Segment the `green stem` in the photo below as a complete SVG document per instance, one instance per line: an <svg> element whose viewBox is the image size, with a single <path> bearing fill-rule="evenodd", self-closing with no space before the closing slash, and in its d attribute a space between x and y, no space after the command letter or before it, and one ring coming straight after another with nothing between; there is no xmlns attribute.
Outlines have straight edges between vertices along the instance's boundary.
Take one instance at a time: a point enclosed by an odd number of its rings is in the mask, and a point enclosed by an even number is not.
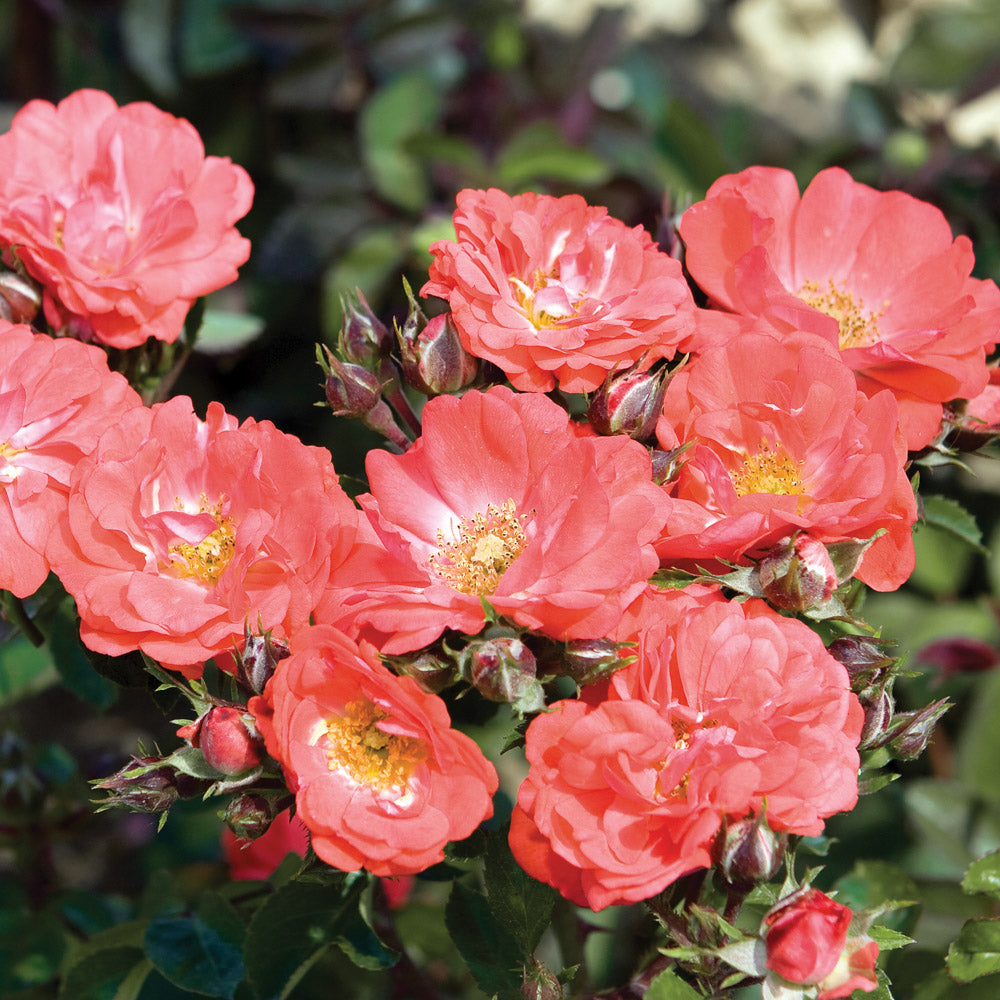
<svg viewBox="0 0 1000 1000"><path fill-rule="evenodd" d="M45 637L30 618L20 598L9 592L3 592L3 598L2 603L4 616L17 627L28 640L36 647L41 647L46 641Z"/></svg>

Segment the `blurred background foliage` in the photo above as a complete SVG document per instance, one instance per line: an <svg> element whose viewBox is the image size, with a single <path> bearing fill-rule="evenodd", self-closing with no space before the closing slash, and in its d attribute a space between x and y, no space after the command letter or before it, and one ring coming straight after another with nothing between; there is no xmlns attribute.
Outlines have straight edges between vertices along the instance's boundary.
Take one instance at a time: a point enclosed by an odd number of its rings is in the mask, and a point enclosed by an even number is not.
<svg viewBox="0 0 1000 1000"><path fill-rule="evenodd" d="M254 208L241 226L254 248L238 284L212 296L216 316L175 390L192 395L201 411L210 398L333 450L338 471L357 477L376 438L311 406L322 398L313 344L334 342L341 323L341 298L359 285L382 318L406 314L401 274L417 289L425 281L431 240L449 235L454 194L467 186L580 194L631 224L665 236L672 218L721 175L757 163L790 167L803 185L821 168L837 163L876 188L900 188L942 207L955 231L973 238L979 276L1000 279L1000 6L993 0L621 0L603 5L580 0L0 0L0 127L30 98L57 100L78 87L101 87L122 103L145 99L195 124L209 152L242 163L257 184ZM995 460L973 456L965 469L952 465L922 470L924 489L956 498L975 515L983 534L978 546L965 526L918 528L919 570L903 592L871 596L862 612L907 654L914 675L896 688L901 709L947 695L957 700L928 753L898 781L832 824L825 885L840 879L845 901L871 902L871 894L925 901L899 917L918 945L893 955L897 997L994 996L979 984L958 988L927 975L967 917L993 911L957 884L972 858L1000 847L1000 627L1000 477ZM221 879L215 809L177 809L159 838L145 816L92 815L85 779L109 774L142 740L171 748L176 738L142 685L118 690L71 657L12 640L0 652L0 995L48 997L73 942L141 914L159 913ZM614 933L591 936L594 961L611 983L636 959L644 937L606 914L600 918ZM431 957L450 954L432 881L401 928ZM340 974L331 958L294 995L323 995ZM153 978L143 997L174 997L166 981ZM458 995L477 995L469 982L448 985Z"/></svg>

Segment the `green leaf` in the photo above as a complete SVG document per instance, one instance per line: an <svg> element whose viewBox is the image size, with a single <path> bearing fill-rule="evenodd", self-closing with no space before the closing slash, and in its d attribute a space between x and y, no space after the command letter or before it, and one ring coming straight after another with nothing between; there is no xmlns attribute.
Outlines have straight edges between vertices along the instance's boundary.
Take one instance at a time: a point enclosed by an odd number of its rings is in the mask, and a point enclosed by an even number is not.
<svg viewBox="0 0 1000 1000"><path fill-rule="evenodd" d="M256 315L206 308L204 312L195 343L195 351L208 355L219 355L235 352L251 343L263 333L266 324L264 319Z"/></svg>
<svg viewBox="0 0 1000 1000"><path fill-rule="evenodd" d="M402 75L377 90L362 108L359 119L359 129L363 155L378 193L398 206L413 211L421 210L430 199L430 187L426 169L406 148L406 140L422 131L430 129L437 121L442 105L440 90L425 73L414 72Z"/></svg>
<svg viewBox="0 0 1000 1000"><path fill-rule="evenodd" d="M147 971L153 967L143 956L140 949L131 947L105 949L87 954L73 962L66 971L61 982L59 994L60 1000L96 1000L118 995L118 989L134 968L141 963Z"/></svg>
<svg viewBox="0 0 1000 1000"><path fill-rule="evenodd" d="M1000 899L1000 851L995 851L979 859L970 866L961 883L962 890L969 894L984 893Z"/></svg>
<svg viewBox="0 0 1000 1000"><path fill-rule="evenodd" d="M552 122L533 122L523 128L510 139L498 155L496 163L498 185L512 192L536 185L539 180L555 181L574 186L591 186L603 183L611 176L611 166L589 151L568 145Z"/></svg>
<svg viewBox="0 0 1000 1000"><path fill-rule="evenodd" d="M175 95L180 87L173 62L172 43L172 28L176 15L175 4L166 0L125 0L119 18L124 54L130 68L134 71L160 95Z"/></svg>
<svg viewBox="0 0 1000 1000"><path fill-rule="evenodd" d="M965 983L993 973L1000 972L1000 920L992 919L972 920L965 923L957 939L950 945L946 959L946 963L949 974L957 981Z"/></svg>
<svg viewBox="0 0 1000 1000"><path fill-rule="evenodd" d="M58 675L48 649L44 647L36 647L23 636L15 636L4 643L2 647L2 666L0 666L0 708L19 699L45 689L57 681Z"/></svg>
<svg viewBox="0 0 1000 1000"><path fill-rule="evenodd" d="M182 989L203 995L231 999L246 972L241 952L245 928L234 908L217 894L209 893L201 898L195 914L185 917L155 919L151 922L144 937L144 952L166 979Z"/></svg>
<svg viewBox="0 0 1000 1000"><path fill-rule="evenodd" d="M59 604L51 619L48 644L52 659L65 686L80 699L99 709L106 709L114 703L117 693L115 686L97 672L92 665L79 638L79 621L74 603L70 597Z"/></svg>
<svg viewBox="0 0 1000 1000"><path fill-rule="evenodd" d="M914 939L907 935L882 925L874 925L868 929L868 936L878 943L880 952L892 950L904 947L912 943Z"/></svg>
<svg viewBox="0 0 1000 1000"><path fill-rule="evenodd" d="M490 997L496 996L501 1000L522 1000L521 989L526 957L517 942L494 916L485 896L456 880L445 909L445 922L454 942L480 988Z"/></svg>
<svg viewBox="0 0 1000 1000"><path fill-rule="evenodd" d="M259 909L250 922L244 949L245 961L251 983L260 997L285 999L293 995L296 985L317 960L343 936L344 930L358 914L358 902L365 883L364 877L341 876L329 884L290 882L278 889Z"/></svg>
<svg viewBox="0 0 1000 1000"><path fill-rule="evenodd" d="M856 863L850 872L835 883L837 901L857 911L865 909L873 910L881 906L892 906L895 912L879 918L881 922L893 930L904 931L912 930L920 911L919 906L895 907L896 902L902 900L917 900L921 898L920 890L908 873L900 866L887 861L865 860Z"/></svg>
<svg viewBox="0 0 1000 1000"><path fill-rule="evenodd" d="M254 48L249 39L235 28L228 15L227 8L234 7L233 0L185 0L181 15L180 52L184 71L192 76L211 75L227 71L248 61L254 53Z"/></svg>
<svg viewBox="0 0 1000 1000"><path fill-rule="evenodd" d="M929 495L922 498L925 522L947 532L986 555L987 551L982 544L982 535L972 515L953 499L938 495Z"/></svg>
<svg viewBox="0 0 1000 1000"><path fill-rule="evenodd" d="M673 100L669 103L659 143L669 157L677 161L693 184L704 191L720 176L729 172L729 164L715 135L707 123L688 105L678 100Z"/></svg>
<svg viewBox="0 0 1000 1000"><path fill-rule="evenodd" d="M646 1000L700 1000L701 995L691 986L676 975L672 969L666 969L658 975L651 983L645 995Z"/></svg>
<svg viewBox="0 0 1000 1000"><path fill-rule="evenodd" d="M213 780L225 779L226 775L210 766L200 750L192 746L186 746L180 748L165 759L164 763L174 767L179 771L192 777Z"/></svg>
<svg viewBox="0 0 1000 1000"><path fill-rule="evenodd" d="M491 911L513 936L526 954L533 952L547 927L557 895L554 889L531 878L515 861L509 847L507 834L510 826L506 826L501 830L490 833L486 844L484 877Z"/></svg>
<svg viewBox="0 0 1000 1000"><path fill-rule="evenodd" d="M976 677L975 695L972 699L958 739L956 758L956 777L971 792L993 803L1000 802L1000 769L996 766L1000 757L1000 727L996 723L1000 709L1000 670Z"/></svg>

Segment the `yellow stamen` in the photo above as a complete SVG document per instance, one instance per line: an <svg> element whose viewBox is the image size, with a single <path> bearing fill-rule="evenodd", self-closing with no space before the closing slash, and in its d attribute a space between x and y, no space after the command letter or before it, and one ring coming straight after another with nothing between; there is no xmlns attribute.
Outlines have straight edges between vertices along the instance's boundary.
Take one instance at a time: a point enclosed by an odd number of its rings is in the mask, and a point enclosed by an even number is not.
<svg viewBox="0 0 1000 1000"><path fill-rule="evenodd" d="M773 451L766 442L762 442L756 455L745 455L743 463L743 468L731 471L730 477L739 498L750 494L799 495L805 493L800 473L801 462L796 463L780 447Z"/></svg>
<svg viewBox="0 0 1000 1000"><path fill-rule="evenodd" d="M509 499L500 506L488 503L486 515L476 512L471 518L462 518L453 540L447 541L441 531L437 532L438 550L429 558L431 569L450 586L463 593L480 596L488 596L494 593L504 572L523 550L527 541L524 531L524 524L530 515L518 515L513 499Z"/></svg>
<svg viewBox="0 0 1000 1000"><path fill-rule="evenodd" d="M558 274L546 273L537 269L532 275L530 286L523 280L515 275L509 276L518 304L531 324L540 330L558 326L571 316L550 313L543 309L536 308L535 295L551 283L559 282ZM580 302L587 298L586 292L575 294L564 288L570 301L573 316L578 312Z"/></svg>
<svg viewBox="0 0 1000 1000"><path fill-rule="evenodd" d="M890 304L885 301L880 311L865 311L864 298L856 298L848 291L843 283L838 284L829 278L826 289L818 281L806 281L797 294L799 298L837 321L839 328L839 345L841 349L869 346L880 339L878 321Z"/></svg>
<svg viewBox="0 0 1000 1000"><path fill-rule="evenodd" d="M235 551L235 529L231 517L222 515L223 500L211 506L203 494L199 513L211 513L219 526L196 544L182 542L169 546L168 551L171 558L170 567L175 574L183 578L195 578L204 583L214 584L229 565ZM178 498L177 509L184 509Z"/></svg>
<svg viewBox="0 0 1000 1000"><path fill-rule="evenodd" d="M12 447L8 440L0 444L0 474L11 479L16 478L20 471L17 465L13 464L12 460L19 455L24 453L27 449Z"/></svg>
<svg viewBox="0 0 1000 1000"><path fill-rule="evenodd" d="M382 792L405 788L414 771L428 756L427 747L423 740L384 732L376 724L389 715L371 700L359 699L345 704L343 713L327 721L326 730L328 763L331 770L343 769L354 782Z"/></svg>

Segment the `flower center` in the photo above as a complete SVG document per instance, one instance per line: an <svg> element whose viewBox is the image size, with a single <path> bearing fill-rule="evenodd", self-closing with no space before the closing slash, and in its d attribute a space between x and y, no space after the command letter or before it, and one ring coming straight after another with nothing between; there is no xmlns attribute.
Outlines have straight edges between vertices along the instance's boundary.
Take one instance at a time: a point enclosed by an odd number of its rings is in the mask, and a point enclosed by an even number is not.
<svg viewBox="0 0 1000 1000"><path fill-rule="evenodd" d="M203 495L199 513L210 513L214 518L218 527L196 544L181 542L169 546L168 551L171 562L171 569L181 578L195 578L203 583L214 584L229 565L235 551L235 529L231 517L222 515L223 500L211 506ZM176 502L177 509L184 509L179 497Z"/></svg>
<svg viewBox="0 0 1000 1000"><path fill-rule="evenodd" d="M13 462L16 456L24 453L27 449L12 447L8 440L0 444L0 479L7 482L11 482L16 479L20 472L20 467Z"/></svg>
<svg viewBox="0 0 1000 1000"><path fill-rule="evenodd" d="M384 732L376 724L389 715L370 700L361 698L344 705L343 713L327 721L326 728L328 762L331 770L341 769L357 784L367 786L381 792L405 788L414 771L428 756L427 746L422 740Z"/></svg>
<svg viewBox="0 0 1000 1000"><path fill-rule="evenodd" d="M581 304L587 297L586 290L574 290L553 274L537 270L532 274L530 287L524 280L513 274L509 277L518 304L531 324L538 329L546 329L556 327L567 319L577 315Z"/></svg>
<svg viewBox="0 0 1000 1000"><path fill-rule="evenodd" d="M451 587L463 593L480 596L488 596L494 593L504 572L523 550L526 544L524 525L530 515L518 515L513 499L508 499L503 505L488 504L486 514L476 513L470 518L462 518L452 541L446 540L442 530L437 533L438 549L429 559L432 570Z"/></svg>
<svg viewBox="0 0 1000 1000"><path fill-rule="evenodd" d="M807 281L797 293L799 298L837 321L839 328L839 348L845 349L869 346L880 339L878 321L890 304L885 301L880 311L865 311L864 299L860 297L856 299L842 283L838 285L830 278L825 289L818 281Z"/></svg>
<svg viewBox="0 0 1000 1000"><path fill-rule="evenodd" d="M738 497L743 497L749 494L800 495L805 491L799 469L800 463L794 462L780 446L773 451L765 440L760 446L756 454L744 456L743 467L730 472L730 477Z"/></svg>

